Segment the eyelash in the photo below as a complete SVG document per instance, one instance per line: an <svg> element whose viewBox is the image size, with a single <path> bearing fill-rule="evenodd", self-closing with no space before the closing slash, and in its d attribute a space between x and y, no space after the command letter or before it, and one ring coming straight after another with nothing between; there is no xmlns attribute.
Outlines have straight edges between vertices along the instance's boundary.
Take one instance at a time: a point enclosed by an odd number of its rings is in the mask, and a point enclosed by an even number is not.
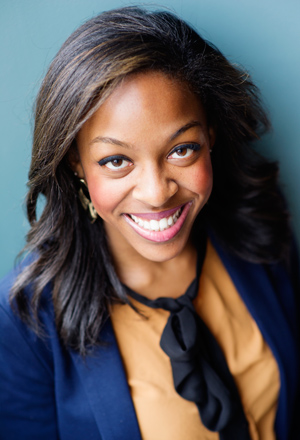
<svg viewBox="0 0 300 440"><path fill-rule="evenodd" d="M103 159L102 159L98 162L100 166L105 166L110 162L112 162L116 160L121 160L133 163L127 157L119 155L113 155L115 156L110 156ZM125 168L123 167L115 167L116 170ZM112 168L107 167L107 168L112 169Z"/></svg>
<svg viewBox="0 0 300 440"><path fill-rule="evenodd" d="M102 159L98 162L100 166L107 166L108 169L112 170L113 168L116 170L120 170L125 168L130 165L128 165L124 167L108 167L107 164L116 160L120 160L125 161L132 163L132 161L125 156L119 155L112 155L114 156L109 156L103 159ZM185 149L195 151L195 152L200 150L201 146L200 145L195 143L190 143L192 144L183 144L176 147L168 154L168 157L172 156L175 153L181 150ZM174 158L172 159L177 159L182 160L180 159L185 159L185 157L182 158L178 157L179 158ZM189 157L190 155L186 156Z"/></svg>
<svg viewBox="0 0 300 440"><path fill-rule="evenodd" d="M186 149L195 151L199 151L201 148L200 144L192 143L190 144L182 144L176 147L172 150L168 156L169 157L173 154L179 151L180 150ZM189 157L188 155L187 157ZM184 160L184 157L183 158Z"/></svg>

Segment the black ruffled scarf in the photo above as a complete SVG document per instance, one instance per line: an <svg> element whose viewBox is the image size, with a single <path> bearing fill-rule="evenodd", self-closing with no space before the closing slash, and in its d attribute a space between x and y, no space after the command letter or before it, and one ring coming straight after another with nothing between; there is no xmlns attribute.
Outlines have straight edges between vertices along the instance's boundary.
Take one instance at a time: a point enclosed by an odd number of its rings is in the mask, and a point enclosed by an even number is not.
<svg viewBox="0 0 300 440"><path fill-rule="evenodd" d="M170 358L173 375L174 387L178 394L187 400L195 402L199 411L202 422L207 429L218 432L221 440L251 440L247 421L242 407L237 389L222 352L217 342L195 310L192 302L198 294L199 279L206 251L206 236L202 234L197 261L197 275L183 295L175 299L164 297L154 300L150 300L125 286L129 295L141 303L152 308L160 308L170 311L170 315L161 337L160 344L161 348Z"/></svg>

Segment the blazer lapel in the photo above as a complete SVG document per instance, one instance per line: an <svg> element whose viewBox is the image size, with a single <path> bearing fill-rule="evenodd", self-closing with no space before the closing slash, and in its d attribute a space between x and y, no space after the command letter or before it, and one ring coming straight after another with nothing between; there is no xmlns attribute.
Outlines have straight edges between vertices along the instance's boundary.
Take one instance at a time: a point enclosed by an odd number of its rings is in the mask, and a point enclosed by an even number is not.
<svg viewBox="0 0 300 440"><path fill-rule="evenodd" d="M141 437L134 408L116 341L110 321L107 321L101 333L101 341L103 345L97 348L91 356L87 356L84 360L79 354L72 352L71 354L85 389L102 439L105 440L121 440L125 438L129 438L133 440L141 440Z"/></svg>
<svg viewBox="0 0 300 440"><path fill-rule="evenodd" d="M278 265L271 265L267 268L261 265L247 262L226 253L218 244L212 236L211 238L213 243L246 306L256 322L263 336L273 353L279 367L281 384L276 421L276 429L278 438L286 438L286 427L290 425L294 402L299 366L298 350L295 331L297 327L295 309L293 297L295 293L285 269Z"/></svg>

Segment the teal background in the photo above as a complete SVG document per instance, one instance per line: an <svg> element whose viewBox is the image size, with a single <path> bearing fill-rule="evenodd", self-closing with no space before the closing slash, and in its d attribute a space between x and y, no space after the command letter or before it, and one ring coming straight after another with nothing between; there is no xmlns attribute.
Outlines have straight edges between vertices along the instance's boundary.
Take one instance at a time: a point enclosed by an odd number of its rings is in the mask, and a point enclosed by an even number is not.
<svg viewBox="0 0 300 440"><path fill-rule="evenodd" d="M261 90L273 124L273 132L258 143L262 152L269 157L279 160L281 165L281 181L290 206L297 237L300 241L300 151L299 147L300 131L300 25L300 2L295 0L165 0L156 7L163 5L176 12L195 27L203 36L211 41L233 62L243 65L250 73ZM32 106L40 83L50 62L63 42L83 21L104 10L122 6L145 3L140 1L130 2L111 0L0 0L0 122L1 126L0 169L1 196L0 201L0 277L12 267L17 254L25 243L24 239L28 226L25 216L24 202L27 174L30 158L32 123Z"/></svg>

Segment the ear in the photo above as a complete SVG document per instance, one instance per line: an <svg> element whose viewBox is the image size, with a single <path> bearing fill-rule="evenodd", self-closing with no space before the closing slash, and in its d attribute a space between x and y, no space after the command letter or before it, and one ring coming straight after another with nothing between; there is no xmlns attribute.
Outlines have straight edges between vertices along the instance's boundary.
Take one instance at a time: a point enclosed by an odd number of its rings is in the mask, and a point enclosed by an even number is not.
<svg viewBox="0 0 300 440"><path fill-rule="evenodd" d="M84 173L79 154L76 143L74 142L71 146L67 154L67 158L70 166L74 173L78 174L77 175L80 179L84 179Z"/></svg>

